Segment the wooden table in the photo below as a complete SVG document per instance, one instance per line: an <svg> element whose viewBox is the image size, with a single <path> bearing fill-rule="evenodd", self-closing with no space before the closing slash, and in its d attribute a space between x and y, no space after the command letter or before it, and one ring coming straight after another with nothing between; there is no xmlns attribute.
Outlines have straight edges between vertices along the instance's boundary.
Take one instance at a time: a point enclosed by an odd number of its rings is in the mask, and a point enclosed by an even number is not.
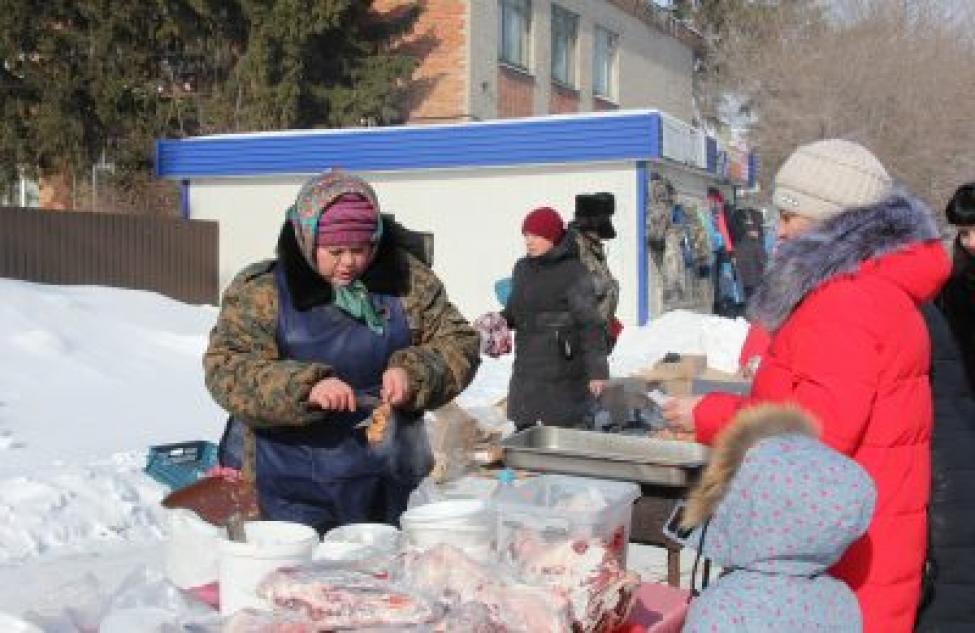
<svg viewBox="0 0 975 633"><path fill-rule="evenodd" d="M667 487L643 484L641 488L641 496L634 502L630 538L633 543L662 547L667 550L667 583L677 588L680 584L680 556L681 546L667 538L663 533L662 529L678 501L686 496L689 488L681 487Z"/></svg>

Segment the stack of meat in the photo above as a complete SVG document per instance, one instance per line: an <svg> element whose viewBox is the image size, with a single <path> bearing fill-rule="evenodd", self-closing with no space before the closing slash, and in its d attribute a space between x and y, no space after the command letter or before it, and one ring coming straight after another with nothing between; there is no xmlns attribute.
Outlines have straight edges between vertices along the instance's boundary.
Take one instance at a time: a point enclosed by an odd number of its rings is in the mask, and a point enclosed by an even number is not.
<svg viewBox="0 0 975 633"><path fill-rule="evenodd" d="M545 541L535 530L525 529L517 534L507 552L518 571L518 576L524 582L536 586L553 588L564 595L569 605L575 631L611 631L624 620L632 603L633 594L640 582L640 576L622 569L619 560L621 545L614 532L614 539L609 542L597 537Z"/></svg>
<svg viewBox="0 0 975 633"><path fill-rule="evenodd" d="M492 624L499 628L482 630L550 632L574 631L588 633L612 631L624 620L632 603L633 594L640 581L639 575L621 570L616 543L605 543L601 538L544 541L533 530L523 530L514 540L506 557L511 564L490 568L473 561L460 551L448 545L441 545L420 553L407 554L405 566L405 584L439 600L450 611L460 605L475 603L486 606Z"/></svg>
<svg viewBox="0 0 975 633"><path fill-rule="evenodd" d="M556 633L573 630L570 607L564 593L549 587L539 587L520 583L500 566L488 567L475 562L458 549L448 545L439 545L422 552L412 552L407 555L404 570L406 583L427 595L436 597L450 612L476 604L486 607L486 620L482 621L480 631L536 631L540 633Z"/></svg>
<svg viewBox="0 0 975 633"><path fill-rule="evenodd" d="M274 606L275 613L242 612L233 617L223 630L228 633L305 633L348 630L388 630L439 633L564 633L604 633L612 630L625 618L640 577L621 570L614 552L598 539L546 543L526 532L511 546L511 566L477 564L458 549L443 544L421 552L411 551L400 558L392 571L379 564L374 572L363 571L364 567L344 568L320 563L298 568L281 570L266 577L257 592Z"/></svg>

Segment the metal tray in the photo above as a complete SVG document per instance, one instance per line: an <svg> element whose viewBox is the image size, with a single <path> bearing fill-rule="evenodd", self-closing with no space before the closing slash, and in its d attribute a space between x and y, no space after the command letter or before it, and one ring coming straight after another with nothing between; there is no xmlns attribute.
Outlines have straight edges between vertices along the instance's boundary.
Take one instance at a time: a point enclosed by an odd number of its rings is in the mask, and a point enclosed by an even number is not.
<svg viewBox="0 0 975 633"><path fill-rule="evenodd" d="M690 475L708 461L708 450L705 446L694 443L611 434L547 426L536 426L519 432L502 441L505 463L510 467L539 471L554 472L628 481L639 483L678 487L688 485Z"/></svg>

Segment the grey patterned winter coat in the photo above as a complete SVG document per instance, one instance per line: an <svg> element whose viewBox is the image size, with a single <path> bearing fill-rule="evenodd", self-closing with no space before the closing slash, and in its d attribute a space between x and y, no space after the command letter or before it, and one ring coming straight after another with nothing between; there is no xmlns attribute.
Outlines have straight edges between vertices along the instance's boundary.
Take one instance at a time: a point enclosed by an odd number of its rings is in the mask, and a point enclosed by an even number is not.
<svg viewBox="0 0 975 633"><path fill-rule="evenodd" d="M684 633L784 632L799 633L810 631L859 632L863 627L857 599L845 583L826 573L850 544L866 531L877 497L871 479L860 465L816 440L810 420L797 409L767 406L744 411L718 440L705 473L689 502L684 525L698 525L687 542L728 572L691 603Z"/></svg>

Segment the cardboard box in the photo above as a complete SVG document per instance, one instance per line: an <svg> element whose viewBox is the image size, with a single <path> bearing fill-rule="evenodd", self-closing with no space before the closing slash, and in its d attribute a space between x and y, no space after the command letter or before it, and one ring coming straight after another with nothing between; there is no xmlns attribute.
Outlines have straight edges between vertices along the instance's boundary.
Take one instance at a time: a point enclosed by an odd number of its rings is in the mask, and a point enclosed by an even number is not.
<svg viewBox="0 0 975 633"><path fill-rule="evenodd" d="M720 371L706 366L706 357L701 355L683 355L679 361L670 363L659 362L652 368L646 368L633 373L633 377L659 384L660 389L672 396L700 395L712 392L722 392L746 395L750 392L751 382L739 374Z"/></svg>
<svg viewBox="0 0 975 633"><path fill-rule="evenodd" d="M644 368L633 373L634 377L642 378L648 381L668 381L693 378L707 368L707 358L703 355L681 355L679 360L672 362L659 361L651 368Z"/></svg>

